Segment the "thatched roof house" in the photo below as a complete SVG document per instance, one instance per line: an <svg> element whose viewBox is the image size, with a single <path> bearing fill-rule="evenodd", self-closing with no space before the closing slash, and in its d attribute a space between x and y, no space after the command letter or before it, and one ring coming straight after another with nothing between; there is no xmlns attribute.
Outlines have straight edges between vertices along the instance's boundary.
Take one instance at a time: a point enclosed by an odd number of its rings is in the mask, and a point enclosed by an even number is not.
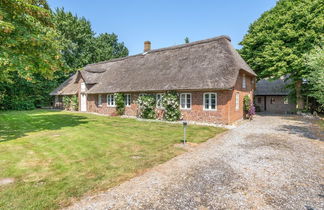
<svg viewBox="0 0 324 210"><path fill-rule="evenodd" d="M220 36L214 38L171 47L154 50L135 55L88 65L83 68L83 70L79 71L87 84L96 84L86 93L103 93L126 92L174 90L228 89L234 87L239 70L243 70L252 75L256 75L252 69L247 65L230 43L230 38L226 36ZM52 92L51 95L64 94L65 90L68 86L73 86L73 82L70 78L69 81Z"/></svg>
<svg viewBox="0 0 324 210"><path fill-rule="evenodd" d="M231 39L227 36L221 36L204 40L155 50L151 50L149 45L144 53L135 55L87 65L52 92L51 95L62 95L75 94L76 90L75 85L79 83L80 79L87 85L84 94L91 95L118 93L165 92L165 91L174 90L181 92L186 91L210 91L231 90L235 87L240 74L253 79L256 75L252 69L245 62L231 44Z"/></svg>

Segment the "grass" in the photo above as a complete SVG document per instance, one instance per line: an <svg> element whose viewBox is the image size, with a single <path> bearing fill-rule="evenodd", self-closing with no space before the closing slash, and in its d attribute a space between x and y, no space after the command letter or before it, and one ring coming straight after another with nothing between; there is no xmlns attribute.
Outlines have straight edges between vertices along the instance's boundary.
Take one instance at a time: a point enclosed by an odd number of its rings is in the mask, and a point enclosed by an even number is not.
<svg viewBox="0 0 324 210"><path fill-rule="evenodd" d="M0 112L0 180L4 178L13 178L15 182L5 185L0 185L0 209L56 209L66 206L83 195L105 190L133 177L149 168L168 160L185 151L173 146L181 141L183 133L182 125L139 121L132 119L125 119L117 117L106 117L88 114L72 113L61 111L35 110L33 111L20 111ZM201 143L225 130L220 128L188 125L187 138L189 142Z"/></svg>

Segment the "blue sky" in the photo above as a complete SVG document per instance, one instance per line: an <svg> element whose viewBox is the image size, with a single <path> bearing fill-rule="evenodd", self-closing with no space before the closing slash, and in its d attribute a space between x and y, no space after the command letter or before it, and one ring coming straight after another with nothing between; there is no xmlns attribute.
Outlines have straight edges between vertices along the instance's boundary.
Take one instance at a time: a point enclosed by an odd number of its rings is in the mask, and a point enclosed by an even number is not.
<svg viewBox="0 0 324 210"><path fill-rule="evenodd" d="M152 43L152 48L155 49L184 43L184 38L189 37L190 41L195 41L222 35L229 35L232 39L232 43L236 48L240 48L239 43L248 29L249 25L259 17L263 12L275 6L276 0L127 0L48 0L51 8L62 7L71 12L79 16L83 16L91 22L93 30L98 34L103 32L114 33L118 35L120 41L124 42L131 55L143 52L143 42L149 39Z"/></svg>

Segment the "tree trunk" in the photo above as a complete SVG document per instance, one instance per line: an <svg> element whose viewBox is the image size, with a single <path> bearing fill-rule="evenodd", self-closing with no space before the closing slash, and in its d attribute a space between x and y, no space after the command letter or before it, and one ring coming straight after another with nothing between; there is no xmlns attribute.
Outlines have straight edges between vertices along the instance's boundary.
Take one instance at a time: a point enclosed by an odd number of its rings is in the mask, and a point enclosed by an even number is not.
<svg viewBox="0 0 324 210"><path fill-rule="evenodd" d="M304 102L303 98L301 94L302 80L298 80L297 82L296 80L296 86L295 84L296 92L296 103L297 101L296 108L299 109L304 109Z"/></svg>

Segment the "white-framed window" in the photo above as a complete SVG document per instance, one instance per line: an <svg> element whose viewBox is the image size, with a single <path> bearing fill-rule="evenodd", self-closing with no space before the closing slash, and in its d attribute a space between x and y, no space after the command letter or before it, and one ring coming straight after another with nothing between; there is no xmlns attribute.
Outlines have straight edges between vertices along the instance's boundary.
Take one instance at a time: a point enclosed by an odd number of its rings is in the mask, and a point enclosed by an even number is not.
<svg viewBox="0 0 324 210"><path fill-rule="evenodd" d="M81 85L81 92L85 92L86 90L86 86L84 82L82 82Z"/></svg>
<svg viewBox="0 0 324 210"><path fill-rule="evenodd" d="M284 104L289 104L289 100L288 97L284 97Z"/></svg>
<svg viewBox="0 0 324 210"><path fill-rule="evenodd" d="M180 108L183 109L191 109L192 103L192 97L191 93L181 93L180 96Z"/></svg>
<svg viewBox="0 0 324 210"><path fill-rule="evenodd" d="M204 110L217 110L217 93L204 93L203 99L204 105Z"/></svg>
<svg viewBox="0 0 324 210"><path fill-rule="evenodd" d="M107 106L115 106L115 99L114 94L108 94L107 97Z"/></svg>
<svg viewBox="0 0 324 210"><path fill-rule="evenodd" d="M238 92L236 92L235 99L235 109L236 111L239 110L240 104L240 93Z"/></svg>
<svg viewBox="0 0 324 210"><path fill-rule="evenodd" d="M242 83L242 88L244 88L245 90L246 86L246 78L245 74L243 74Z"/></svg>
<svg viewBox="0 0 324 210"><path fill-rule="evenodd" d="M131 95L129 94L125 94L125 99L124 97L125 102L125 106L130 106L131 104Z"/></svg>
<svg viewBox="0 0 324 210"><path fill-rule="evenodd" d="M162 102L162 101L164 94L163 93L159 93L157 94L156 95L156 107L161 109L164 108Z"/></svg>
<svg viewBox="0 0 324 210"><path fill-rule="evenodd" d="M100 93L98 96L98 101L97 102L98 106L102 106L102 95Z"/></svg>

